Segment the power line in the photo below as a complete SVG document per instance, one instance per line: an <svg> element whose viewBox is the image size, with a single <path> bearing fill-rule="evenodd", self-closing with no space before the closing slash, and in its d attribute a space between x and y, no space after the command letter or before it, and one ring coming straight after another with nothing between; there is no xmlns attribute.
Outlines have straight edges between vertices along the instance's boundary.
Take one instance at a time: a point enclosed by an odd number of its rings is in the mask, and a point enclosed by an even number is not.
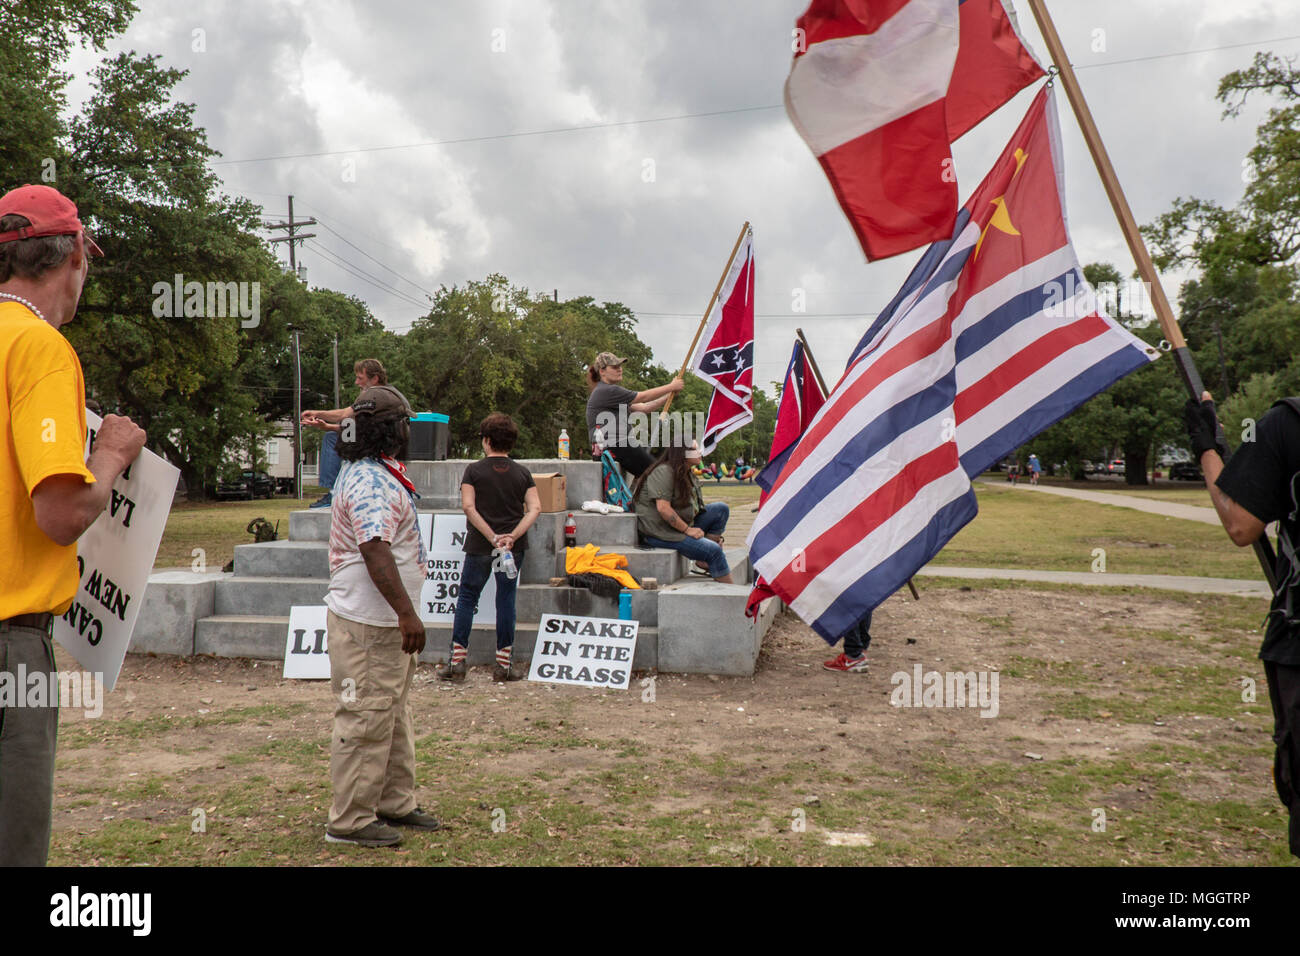
<svg viewBox="0 0 1300 956"><path fill-rule="evenodd" d="M683 120L784 109L784 104L771 104L710 111L679 114L668 116L522 131L401 144L393 144L337 150L329 150L239 159L213 161L212 166L238 165L252 163L333 156L462 144L662 123ZM1300 36L1288 36L1181 51L1076 66L1075 70L1105 67L1263 45L1300 39Z"/></svg>
<svg viewBox="0 0 1300 956"><path fill-rule="evenodd" d="M361 279L399 299L420 308L427 308L428 304L422 302L399 290L341 258L317 241L313 240L310 245L315 251L327 257L328 261L357 278Z"/></svg>
<svg viewBox="0 0 1300 956"><path fill-rule="evenodd" d="M1287 42L1293 40L1300 40L1300 35L1248 42L1162 54L1157 54L1120 60L1106 61L1081 65L1071 64L1076 71L1087 69L1170 58L1175 57L1246 47L1258 46L1269 43Z"/></svg>
<svg viewBox="0 0 1300 956"><path fill-rule="evenodd" d="M416 288L424 295L432 297L433 293L418 284L369 254L324 222L319 222L318 225L330 232L347 245L398 278Z"/></svg>
<svg viewBox="0 0 1300 956"><path fill-rule="evenodd" d="M314 201L309 203L315 211L316 215L334 222L339 222L340 226L348 229L352 234L369 239L379 245L398 253L405 254L409 251L394 245L376 236L367 233L347 223L345 218L333 212L325 213L319 203Z"/></svg>
<svg viewBox="0 0 1300 956"><path fill-rule="evenodd" d="M333 150L294 154L288 154L244 159L216 161L210 165L231 165L292 159L313 158L342 155L472 143L536 136L661 123L689 119L780 109L784 108L783 103L774 105L754 106L652 118L523 131L413 143L353 148L344 150Z"/></svg>

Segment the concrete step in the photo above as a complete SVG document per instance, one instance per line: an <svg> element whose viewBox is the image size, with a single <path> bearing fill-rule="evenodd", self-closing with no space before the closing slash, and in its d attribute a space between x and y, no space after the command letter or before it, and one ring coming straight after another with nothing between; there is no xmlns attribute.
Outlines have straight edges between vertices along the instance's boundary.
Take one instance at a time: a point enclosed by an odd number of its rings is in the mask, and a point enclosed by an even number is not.
<svg viewBox="0 0 1300 956"><path fill-rule="evenodd" d="M466 460L447 460L443 461L411 461L406 463L407 474L422 497L422 505L443 508L457 508L460 502L460 483L467 466L473 462ZM579 509L583 501L601 498L601 467L599 462L555 459L528 460L519 458L519 463L535 474L562 472L566 478L567 508Z"/></svg>
<svg viewBox="0 0 1300 956"><path fill-rule="evenodd" d="M328 579L328 543L322 540L283 540L270 542L236 545L234 553L234 574L238 578L307 579ZM654 577L663 585L677 581L687 576L691 562L673 550L626 546L619 544L601 544L602 553L619 553L627 558L629 572L639 581L646 577ZM551 555L545 547L535 547L526 551L521 573L521 584L547 584L552 577L565 575L565 548ZM749 583L748 551L742 546L725 549L736 583ZM626 521L604 527L626 530Z"/></svg>
<svg viewBox="0 0 1300 956"><path fill-rule="evenodd" d="M516 610L518 619L539 620L544 613L607 618L619 618L619 597L600 597L587 588L553 587L546 585L521 585L517 591ZM633 617L644 627L657 626L658 597L656 591L630 590Z"/></svg>
<svg viewBox="0 0 1300 956"><path fill-rule="evenodd" d="M241 577L286 578L328 578L328 544L323 541L304 541L281 540L277 541L237 545L234 550L234 574Z"/></svg>
<svg viewBox="0 0 1300 956"><path fill-rule="evenodd" d="M266 660L284 660L289 620L287 616L215 615L199 620L196 624L195 653L224 657L239 657ZM469 660L472 665L487 665L494 660L496 645L495 625L475 625L471 631L469 646ZM451 629L449 625L427 625L426 630L426 647L419 657L422 662L436 663L445 662L450 654ZM641 627L632 666L640 671L657 667L658 630L652 627ZM527 661L531 656L540 623L520 621L516 623L514 653L516 661Z"/></svg>
<svg viewBox="0 0 1300 956"><path fill-rule="evenodd" d="M273 578L224 575L215 583L215 600L211 614L219 616L287 617L292 607L322 604L328 589L328 578ZM516 616L518 620L538 620L546 613L618 618L618 597L599 597L586 588L554 587L541 584L519 585L516 595ZM650 591L632 591L632 616L646 626L654 626L657 619L657 597Z"/></svg>
<svg viewBox="0 0 1300 956"><path fill-rule="evenodd" d="M580 543L592 542L611 547L616 545L633 546L637 545L636 515L627 513L604 515L575 511L574 516L577 527L577 537ZM332 514L331 509L296 510L290 514L288 538L294 541L328 542ZM528 533L529 546L539 548L549 547L552 552L563 547L563 527L569 512L542 513ZM425 502L421 501L420 513L463 515L461 508L439 508L425 507Z"/></svg>
<svg viewBox="0 0 1300 956"><path fill-rule="evenodd" d="M328 589L329 577L256 577L231 574L216 583L213 614L217 615L288 616L290 607L322 604Z"/></svg>
<svg viewBox="0 0 1300 956"><path fill-rule="evenodd" d="M780 601L767 601L755 618L746 618L744 614L750 588L747 584L722 584L710 581L691 581L671 585L660 591L658 614L658 667L661 672L704 673L738 676L752 676L763 638L774 620Z"/></svg>
<svg viewBox="0 0 1300 956"><path fill-rule="evenodd" d="M655 577L661 586L686 576L689 564L688 560L675 551L666 549L615 546L617 547L602 547L600 554L615 553L622 555L627 559L627 571L639 581L647 577ZM566 572L566 555L563 549L554 557L550 576L564 576Z"/></svg>

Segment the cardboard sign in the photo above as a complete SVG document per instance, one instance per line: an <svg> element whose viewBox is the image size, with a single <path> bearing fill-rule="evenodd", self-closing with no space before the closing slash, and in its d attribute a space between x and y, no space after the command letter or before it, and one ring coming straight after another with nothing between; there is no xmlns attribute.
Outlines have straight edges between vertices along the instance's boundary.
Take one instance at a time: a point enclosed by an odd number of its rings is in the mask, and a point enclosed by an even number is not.
<svg viewBox="0 0 1300 956"><path fill-rule="evenodd" d="M530 666L529 680L595 687L628 689L639 625L639 621L545 614L541 620Z"/></svg>
<svg viewBox="0 0 1300 956"><path fill-rule="evenodd" d="M329 679L331 675L330 663L328 654L327 621L328 608L323 605L291 606L285 652L283 677L287 679Z"/></svg>
<svg viewBox="0 0 1300 956"><path fill-rule="evenodd" d="M106 509L77 541L80 586L66 613L54 621L53 636L88 671L101 674L107 691L115 686L143 600L144 593L161 541L179 477L179 470L146 448L115 482ZM102 419L87 408L87 458Z"/></svg>
<svg viewBox="0 0 1300 956"><path fill-rule="evenodd" d="M434 515L425 513L418 516L428 551L425 577L418 612L423 622L435 624L450 624L454 619L461 577L466 555L462 549L467 533L467 521L464 514ZM490 575L480 595L474 623L496 624L496 588L495 575Z"/></svg>

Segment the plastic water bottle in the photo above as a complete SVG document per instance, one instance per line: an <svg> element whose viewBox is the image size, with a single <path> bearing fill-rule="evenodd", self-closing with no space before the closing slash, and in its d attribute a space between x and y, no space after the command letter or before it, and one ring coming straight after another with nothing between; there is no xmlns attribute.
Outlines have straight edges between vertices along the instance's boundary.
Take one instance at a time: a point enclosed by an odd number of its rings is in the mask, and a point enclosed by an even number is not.
<svg viewBox="0 0 1300 956"><path fill-rule="evenodd" d="M593 458L599 458L604 450L604 438L603 431L599 428L593 429L592 442L592 454Z"/></svg>
<svg viewBox="0 0 1300 956"><path fill-rule="evenodd" d="M514 579L518 573L516 563L510 550L502 549L497 549L495 553L496 557L494 571L498 570L506 574L507 578Z"/></svg>
<svg viewBox="0 0 1300 956"><path fill-rule="evenodd" d="M568 460L570 456L569 448L570 442L566 429L562 429L559 437L558 446L558 455L560 459Z"/></svg>
<svg viewBox="0 0 1300 956"><path fill-rule="evenodd" d="M632 612L631 608L632 594L630 590L625 589L620 592L619 599L619 619L624 620L632 620Z"/></svg>

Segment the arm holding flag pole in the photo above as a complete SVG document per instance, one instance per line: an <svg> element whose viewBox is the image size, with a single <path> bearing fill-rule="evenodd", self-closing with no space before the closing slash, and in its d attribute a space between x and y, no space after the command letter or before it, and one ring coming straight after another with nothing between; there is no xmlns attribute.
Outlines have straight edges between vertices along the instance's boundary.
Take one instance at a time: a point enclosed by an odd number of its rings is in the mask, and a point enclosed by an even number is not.
<svg viewBox="0 0 1300 956"><path fill-rule="evenodd" d="M1115 172L1044 0L1027 0L1059 75L1120 226L1140 274L1150 291L1150 298L1165 338L1171 347L1174 362L1191 398L1200 403L1205 388L1178 324ZM1254 541L1255 551L1270 586L1275 589L1275 556L1265 534Z"/></svg>
<svg viewBox="0 0 1300 956"><path fill-rule="evenodd" d="M744 239L751 229L750 222L746 221L743 225L710 299L677 377L684 378L689 369L701 336L728 274ZM673 396L669 396L668 401L660 412L661 421L666 418Z"/></svg>

